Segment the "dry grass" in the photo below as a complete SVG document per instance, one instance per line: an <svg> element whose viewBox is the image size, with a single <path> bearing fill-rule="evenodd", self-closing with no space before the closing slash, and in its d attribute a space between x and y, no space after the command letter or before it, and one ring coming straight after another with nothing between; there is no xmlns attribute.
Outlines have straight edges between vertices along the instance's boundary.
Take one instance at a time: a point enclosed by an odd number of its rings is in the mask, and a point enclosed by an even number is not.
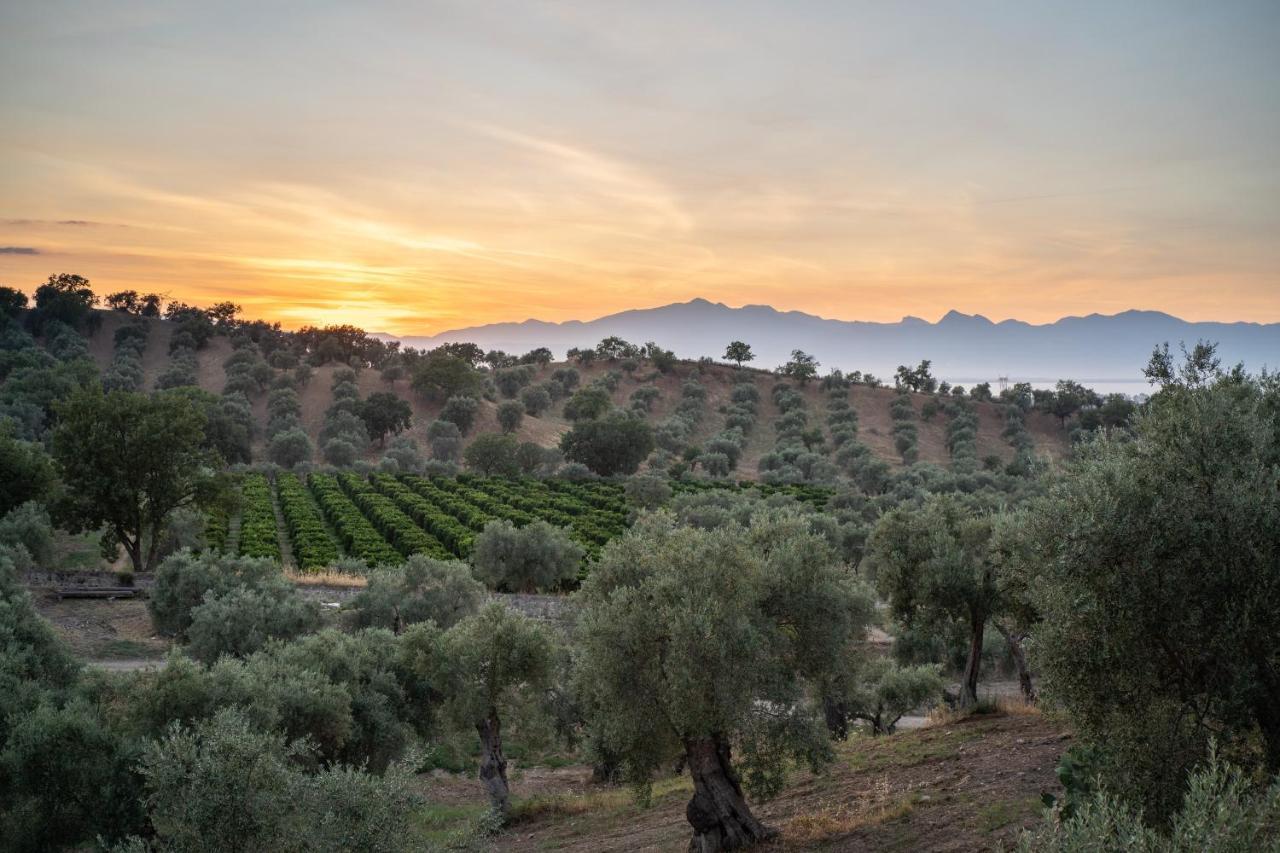
<svg viewBox="0 0 1280 853"><path fill-rule="evenodd" d="M288 580L297 585L304 586L318 586L352 588L363 588L367 586L367 579L361 576L330 571L302 572L287 571L285 575Z"/></svg>
<svg viewBox="0 0 1280 853"><path fill-rule="evenodd" d="M786 821L782 827L782 836L787 847L809 847L872 826L876 826L905 817L911 812L917 800L916 794L895 794L886 775L873 787L871 799L838 798L818 804Z"/></svg>
<svg viewBox="0 0 1280 853"><path fill-rule="evenodd" d="M975 705L965 709L957 709L953 710L941 705L932 709L926 717L925 728L949 725L976 715L1002 714L1012 716L1041 716L1041 710L1038 705L1030 704L1018 697L999 697L997 698L983 698Z"/></svg>

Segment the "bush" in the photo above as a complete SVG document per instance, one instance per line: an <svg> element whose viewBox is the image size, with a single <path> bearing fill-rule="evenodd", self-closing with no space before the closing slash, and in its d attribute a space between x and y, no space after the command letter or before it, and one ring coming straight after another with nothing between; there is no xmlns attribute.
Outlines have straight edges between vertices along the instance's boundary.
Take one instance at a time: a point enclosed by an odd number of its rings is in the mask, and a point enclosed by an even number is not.
<svg viewBox="0 0 1280 853"><path fill-rule="evenodd" d="M184 639L191 620L191 612L202 603L207 593L218 595L240 586L252 589L262 588L275 583L286 583L277 564L271 560L228 556L207 553L196 556L187 551L181 551L161 563L155 573L155 581L147 604L157 631Z"/></svg>
<svg viewBox="0 0 1280 853"><path fill-rule="evenodd" d="M563 414L566 419L573 421L586 421L599 418L609 411L612 407L612 402L607 391L599 387L587 387L575 393L565 405Z"/></svg>
<svg viewBox="0 0 1280 853"><path fill-rule="evenodd" d="M463 443L462 438L462 432L458 425L448 420L440 420L432 421L427 430L427 438L434 458L445 461L456 461L461 455Z"/></svg>
<svg viewBox="0 0 1280 853"><path fill-rule="evenodd" d="M480 405L476 398L467 396L453 396L448 399L439 416L439 420L450 422L456 425L461 434L465 434L470 430L478 413Z"/></svg>
<svg viewBox="0 0 1280 853"><path fill-rule="evenodd" d="M1145 825L1141 812L1105 790L1096 792L1073 809L1073 814L1052 813L1041 830L1023 835L1017 848L1020 853L1091 853L1095 851L1132 851L1136 853L1200 853L1204 851L1256 851L1280 849L1280 780L1274 781L1268 790L1259 790L1240 769L1223 762L1211 753L1209 761L1189 775L1181 806L1164 832Z"/></svg>
<svg viewBox="0 0 1280 853"><path fill-rule="evenodd" d="M653 510L657 509L667 502L672 496L672 490L666 479L660 476L650 475L630 477L623 488L629 505L639 510Z"/></svg>
<svg viewBox="0 0 1280 853"><path fill-rule="evenodd" d="M313 450L311 440L301 428L295 427L278 432L271 440L268 449L268 456L272 462L285 468L291 468L312 458Z"/></svg>
<svg viewBox="0 0 1280 853"><path fill-rule="evenodd" d="M484 599L484 586L472 576L470 567L465 562L436 560L420 555L412 555L402 566L380 569L370 574L368 584L343 610L351 614L352 624L357 627L381 627L399 633L406 625L430 620L443 630L478 610Z"/></svg>
<svg viewBox="0 0 1280 853"><path fill-rule="evenodd" d="M544 384L525 388L519 396L527 414L535 417L539 416L552 406L552 394Z"/></svg>
<svg viewBox="0 0 1280 853"><path fill-rule="evenodd" d="M398 769L379 778L341 765L310 776L302 770L309 751L302 742L289 743L279 734L262 730L240 710L226 709L191 728L176 727L146 749L140 769L146 784L146 809L161 849L186 851L257 850L328 850L401 851L413 847L407 819L419 802L409 789L406 773Z"/></svg>
<svg viewBox="0 0 1280 853"><path fill-rule="evenodd" d="M7 549L22 548L37 567L48 567L53 561L53 528L47 511L40 505L34 502L27 502L11 510L0 519L0 554Z"/></svg>
<svg viewBox="0 0 1280 853"><path fill-rule="evenodd" d="M329 464L340 467L348 467L354 464L357 457L356 447L349 441L343 438L332 438L324 445L324 453L325 459Z"/></svg>
<svg viewBox="0 0 1280 853"><path fill-rule="evenodd" d="M496 520L488 522L475 541L472 559L477 577L492 588L527 593L553 589L575 579L584 553L582 548L571 540L565 530L555 527L544 521L537 521L518 529L510 521Z"/></svg>
<svg viewBox="0 0 1280 853"><path fill-rule="evenodd" d="M190 611L190 623L186 630L188 641L187 652L197 660L211 663L223 655L244 656L261 649L271 639L288 639L317 630L320 624L320 612L318 603L303 598L291 584L281 578L276 582L262 585L256 588L239 587L220 593L207 591L200 605Z"/></svg>
<svg viewBox="0 0 1280 853"><path fill-rule="evenodd" d="M515 432L519 427L523 419L525 408L523 403L512 401L508 401L499 405L497 411L497 419L502 432L507 433Z"/></svg>

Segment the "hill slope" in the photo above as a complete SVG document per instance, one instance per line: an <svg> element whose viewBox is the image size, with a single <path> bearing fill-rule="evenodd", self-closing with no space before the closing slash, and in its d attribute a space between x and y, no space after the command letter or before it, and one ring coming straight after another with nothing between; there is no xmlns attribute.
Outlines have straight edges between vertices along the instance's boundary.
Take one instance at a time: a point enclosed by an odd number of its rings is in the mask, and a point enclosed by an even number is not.
<svg viewBox="0 0 1280 853"><path fill-rule="evenodd" d="M656 424L678 403L681 383L696 370L707 391L707 413L692 441L698 443L722 429L725 416L718 411L728 403L729 391L741 374L731 366L680 362L673 372L653 380L662 393L649 418ZM859 437L874 453L894 465L901 464L890 433L889 405L896 393L891 389L857 386L850 390L850 402L860 417ZM736 476L755 478L760 457L774 447L773 421L780 415L769 396L776 378L763 371L748 371L760 392L760 420L748 443ZM413 407L413 424L409 433L426 449L426 427L439 413L441 404L424 402L410 390L408 379L387 384L374 370L364 370L357 379L362 396L378 391L393 390ZM331 364L317 368L313 377L300 394L302 427L317 442L325 412L333 402L332 375L340 366ZM1013 458L1013 449L1000 435L1005 423L997 405L976 403L979 418L978 457L997 455L1007 462ZM226 381L222 363L233 352L228 339L217 335L197 354L199 387L212 393L220 394ZM562 417L563 400L541 417L526 417L515 436L522 441L532 441L550 448L572 425ZM168 364L168 344L173 324L153 319L143 358L146 388L151 388ZM951 459L945 444L946 418L940 415L929 421L919 420L919 457L923 460L945 465ZM1066 447L1066 437L1055 418L1035 411L1027 416L1027 427L1038 450L1057 456ZM90 339L90 352L104 369L111 361L114 330L129 319L119 312L102 312L102 326ZM496 403L485 401L468 439L497 429ZM258 433L254 442L254 461L263 460L263 433L267 418L264 394L253 400ZM820 423L826 398L815 382L803 390L812 417ZM625 407L632 392L644 382L625 375L612 395L614 402ZM607 364L576 366L584 385L611 369ZM542 367L534 381L543 381L563 362ZM928 395L913 395L916 412L920 413ZM375 461L382 451L374 445L365 456Z"/></svg>

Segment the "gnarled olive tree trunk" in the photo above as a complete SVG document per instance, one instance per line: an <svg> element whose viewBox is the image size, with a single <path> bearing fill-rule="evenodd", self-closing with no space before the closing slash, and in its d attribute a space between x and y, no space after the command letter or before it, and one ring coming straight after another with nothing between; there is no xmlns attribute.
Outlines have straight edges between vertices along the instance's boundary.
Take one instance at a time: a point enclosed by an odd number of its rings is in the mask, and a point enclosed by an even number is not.
<svg viewBox="0 0 1280 853"><path fill-rule="evenodd" d="M993 620L993 624L1005 640L1018 673L1021 691L1025 702L1029 704L1035 704L1038 698L1026 660L1022 643L1027 638L1025 633L1007 630L1001 623Z"/></svg>
<svg viewBox="0 0 1280 853"><path fill-rule="evenodd" d="M960 686L959 707L963 709L971 707L977 704L977 690L982 656L985 621L981 616L975 615L971 620L970 650Z"/></svg>
<svg viewBox="0 0 1280 853"><path fill-rule="evenodd" d="M510 795L506 772L507 762L502 750L501 725L496 709L490 709L488 715L476 724L481 744L481 755L479 777L486 789L493 810L504 817L508 814Z"/></svg>
<svg viewBox="0 0 1280 853"><path fill-rule="evenodd" d="M753 816L745 800L738 777L732 767L728 741L720 734L707 737L685 739L685 749L687 762L694 784L694 794L686 807L686 816L693 830L689 850L693 853L717 853L721 851L741 849L776 836L776 830L767 827Z"/></svg>

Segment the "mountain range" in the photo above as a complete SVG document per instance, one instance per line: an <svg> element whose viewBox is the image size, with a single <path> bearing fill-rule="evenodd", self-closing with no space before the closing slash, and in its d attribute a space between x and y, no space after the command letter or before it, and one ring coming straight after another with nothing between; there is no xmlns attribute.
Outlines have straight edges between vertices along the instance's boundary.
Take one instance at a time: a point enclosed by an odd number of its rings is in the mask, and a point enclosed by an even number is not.
<svg viewBox="0 0 1280 853"><path fill-rule="evenodd" d="M935 375L953 382L976 382L1006 377L1013 381L1049 382L1068 377L1090 384L1133 384L1138 392L1143 369L1157 344L1216 340L1224 365L1243 361L1250 371L1280 367L1280 324L1189 322L1161 312L1132 310L1112 315L1091 314L1038 325L1016 320L994 322L982 316L951 311L935 323L909 316L892 323L835 320L756 304L735 308L703 299L621 312L588 321L550 322L535 320L491 324L448 331L432 336L395 336L406 346L429 348L448 342L471 341L484 348L519 353L544 345L561 357L568 348L592 346L604 337L615 335L636 343L654 341L684 358L721 357L729 340L746 340L756 353L755 366L771 368L786 361L794 348L816 355L824 369L861 370L889 379L897 366L931 359Z"/></svg>

